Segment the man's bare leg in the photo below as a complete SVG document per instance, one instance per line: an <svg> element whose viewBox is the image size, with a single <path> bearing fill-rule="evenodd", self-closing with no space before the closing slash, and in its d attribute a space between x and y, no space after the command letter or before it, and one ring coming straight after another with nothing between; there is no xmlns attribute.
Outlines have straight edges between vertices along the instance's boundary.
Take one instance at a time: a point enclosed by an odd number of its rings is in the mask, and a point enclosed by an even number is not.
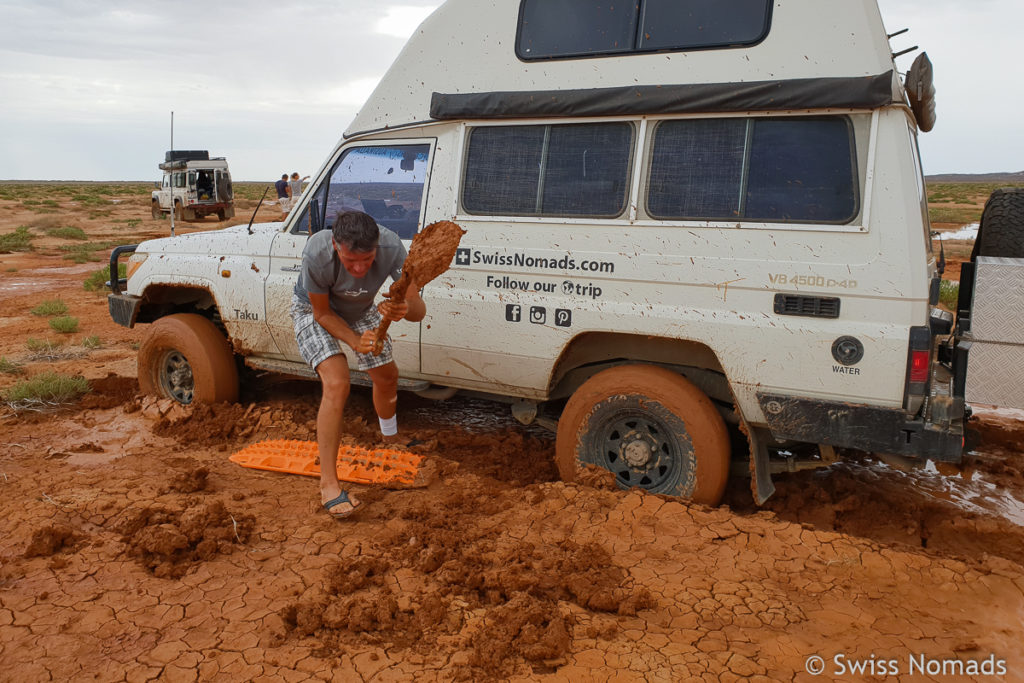
<svg viewBox="0 0 1024 683"><path fill-rule="evenodd" d="M373 382L373 401L376 413L380 419L387 420L395 416L397 408L397 396L398 374L397 366L393 361L385 365L367 371ZM400 442L404 439L396 434L389 436L382 436L382 440L386 442Z"/></svg>
<svg viewBox="0 0 1024 683"><path fill-rule="evenodd" d="M341 486L337 476L337 455L340 444L341 422L350 387L349 372L347 361L344 355L335 355L320 363L316 369L321 378L323 393L317 416L317 443L320 462L320 481L321 497L323 504L341 495ZM349 499L353 508L359 501L350 494ZM337 512L345 512L348 508L341 504Z"/></svg>

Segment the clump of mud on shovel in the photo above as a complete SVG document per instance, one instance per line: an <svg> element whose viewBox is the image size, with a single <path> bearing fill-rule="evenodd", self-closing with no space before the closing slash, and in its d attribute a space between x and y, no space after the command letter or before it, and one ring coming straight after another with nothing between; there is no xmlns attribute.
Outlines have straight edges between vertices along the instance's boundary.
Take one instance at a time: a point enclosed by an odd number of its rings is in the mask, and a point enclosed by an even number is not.
<svg viewBox="0 0 1024 683"><path fill-rule="evenodd" d="M415 282L418 287L423 287L448 269L454 257L462 237L467 232L452 221L438 221L427 226L414 237L410 246L409 253L402 268L402 276L393 283L385 297L395 303L403 303L410 283ZM373 355L380 355L391 320L383 320L376 332L376 342L373 348Z"/></svg>

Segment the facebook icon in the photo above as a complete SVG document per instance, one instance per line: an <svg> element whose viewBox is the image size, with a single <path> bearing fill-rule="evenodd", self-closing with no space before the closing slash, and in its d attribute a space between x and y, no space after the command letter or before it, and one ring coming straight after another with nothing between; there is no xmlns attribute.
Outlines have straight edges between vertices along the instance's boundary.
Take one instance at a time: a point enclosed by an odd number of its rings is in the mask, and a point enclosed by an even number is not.
<svg viewBox="0 0 1024 683"><path fill-rule="evenodd" d="M506 320L510 322L520 322L522 310L520 305L516 304L506 304Z"/></svg>

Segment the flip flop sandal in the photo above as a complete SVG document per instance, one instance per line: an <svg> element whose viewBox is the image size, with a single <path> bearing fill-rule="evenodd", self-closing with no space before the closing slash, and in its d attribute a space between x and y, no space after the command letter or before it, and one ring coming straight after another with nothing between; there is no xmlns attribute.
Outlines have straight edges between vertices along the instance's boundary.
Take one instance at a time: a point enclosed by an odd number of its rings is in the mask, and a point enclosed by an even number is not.
<svg viewBox="0 0 1024 683"><path fill-rule="evenodd" d="M345 519L351 515L362 506L362 503L353 503L350 500L346 491L342 491L338 497L323 503L323 507L327 513L335 519ZM353 506L352 508L344 511L334 512L333 508L346 503Z"/></svg>

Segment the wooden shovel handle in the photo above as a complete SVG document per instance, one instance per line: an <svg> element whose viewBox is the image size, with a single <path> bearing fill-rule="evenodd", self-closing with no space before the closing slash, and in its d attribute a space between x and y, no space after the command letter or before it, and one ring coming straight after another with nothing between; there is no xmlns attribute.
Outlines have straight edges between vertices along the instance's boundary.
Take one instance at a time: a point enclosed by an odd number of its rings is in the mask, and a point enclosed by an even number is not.
<svg viewBox="0 0 1024 683"><path fill-rule="evenodd" d="M411 267L405 267L398 281L394 282L389 289L388 300L394 303L403 303L412 277ZM376 339L371 350L372 355L377 356L382 352L383 344L387 337L387 331L392 321L388 319L383 319L376 331Z"/></svg>

